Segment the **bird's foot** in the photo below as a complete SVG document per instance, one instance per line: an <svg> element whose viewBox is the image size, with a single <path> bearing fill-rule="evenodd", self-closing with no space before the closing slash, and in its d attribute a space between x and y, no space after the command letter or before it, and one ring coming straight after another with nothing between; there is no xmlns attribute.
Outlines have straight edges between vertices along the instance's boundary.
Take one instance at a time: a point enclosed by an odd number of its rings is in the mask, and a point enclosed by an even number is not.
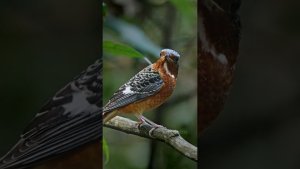
<svg viewBox="0 0 300 169"><path fill-rule="evenodd" d="M136 123L136 126L138 129L147 133L148 130L148 135L153 138L156 138L153 136L153 132L157 129L160 128L164 128L164 126L160 125L157 124L144 117L139 119L141 120L140 121Z"/></svg>
<svg viewBox="0 0 300 169"><path fill-rule="evenodd" d="M140 122L136 123L138 129L143 131L147 133L148 130L148 135L153 138L155 138L153 135L153 133L156 129L161 128L165 127L164 126L155 124L156 125L149 124L146 122Z"/></svg>
<svg viewBox="0 0 300 169"><path fill-rule="evenodd" d="M151 127L152 127L149 131L149 133L148 133L150 137L155 138L153 135L153 133L156 129L161 128L166 128L164 126L153 123L152 125L151 123Z"/></svg>
<svg viewBox="0 0 300 169"><path fill-rule="evenodd" d="M147 118L143 116L141 116L141 121L145 122L146 123L154 128L158 128L163 127L165 126L159 125L157 124Z"/></svg>
<svg viewBox="0 0 300 169"><path fill-rule="evenodd" d="M149 134L150 137L155 138L153 135L153 132L159 127L153 127L155 128L151 128L148 134Z"/></svg>
<svg viewBox="0 0 300 169"><path fill-rule="evenodd" d="M148 124L142 119L140 119L140 121L136 123L136 127L138 128L142 128L140 127L144 124Z"/></svg>

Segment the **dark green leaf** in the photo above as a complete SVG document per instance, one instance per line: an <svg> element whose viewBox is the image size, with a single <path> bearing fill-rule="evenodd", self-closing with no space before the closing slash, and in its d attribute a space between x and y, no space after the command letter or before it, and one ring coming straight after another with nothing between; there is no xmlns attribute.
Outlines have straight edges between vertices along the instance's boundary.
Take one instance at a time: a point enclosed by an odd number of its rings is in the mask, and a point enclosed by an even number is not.
<svg viewBox="0 0 300 169"><path fill-rule="evenodd" d="M103 47L104 53L106 53L115 56L122 56L134 58L143 58L143 55L139 52L132 48L128 46L123 44L117 43L110 41L104 41L103 43Z"/></svg>
<svg viewBox="0 0 300 169"><path fill-rule="evenodd" d="M122 38L122 40L127 42L127 43L144 52L152 55L158 57L161 49L161 47L157 46L144 32L144 31L137 26L129 23L117 18L110 17L107 21L107 24L113 29L119 33Z"/></svg>
<svg viewBox="0 0 300 169"><path fill-rule="evenodd" d="M104 53L110 54L114 56L122 56L134 58L141 58L145 57L141 53L134 49L129 46L123 44L117 43L110 41L104 41L103 43L103 47Z"/></svg>

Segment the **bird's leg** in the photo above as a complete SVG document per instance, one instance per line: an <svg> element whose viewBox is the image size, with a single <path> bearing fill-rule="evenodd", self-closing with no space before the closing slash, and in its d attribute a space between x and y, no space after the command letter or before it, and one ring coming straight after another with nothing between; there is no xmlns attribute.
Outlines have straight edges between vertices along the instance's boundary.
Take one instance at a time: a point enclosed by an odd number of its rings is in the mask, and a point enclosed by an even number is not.
<svg viewBox="0 0 300 169"><path fill-rule="evenodd" d="M141 119L142 118L144 122L148 123L150 125L155 128L163 127L165 126L159 125L157 124L145 117L141 115Z"/></svg>
<svg viewBox="0 0 300 169"><path fill-rule="evenodd" d="M143 116L140 117L144 120L144 121L152 126L152 127L149 132L149 136L153 138L154 138L152 132L153 134L154 130L157 130L155 129L163 127L165 126L159 125L157 124Z"/></svg>
<svg viewBox="0 0 300 169"><path fill-rule="evenodd" d="M150 125L152 127L149 131L149 136L154 138L152 133L153 133L154 130L158 128L163 127L162 125L159 125L153 122L140 114L136 114L136 116L140 121L139 123L138 121L138 126L136 127L140 128L140 125L144 123Z"/></svg>
<svg viewBox="0 0 300 169"><path fill-rule="evenodd" d="M146 123L142 115L140 114L135 114L135 115L139 120L139 122L137 122L137 127L140 128L140 125L144 123Z"/></svg>

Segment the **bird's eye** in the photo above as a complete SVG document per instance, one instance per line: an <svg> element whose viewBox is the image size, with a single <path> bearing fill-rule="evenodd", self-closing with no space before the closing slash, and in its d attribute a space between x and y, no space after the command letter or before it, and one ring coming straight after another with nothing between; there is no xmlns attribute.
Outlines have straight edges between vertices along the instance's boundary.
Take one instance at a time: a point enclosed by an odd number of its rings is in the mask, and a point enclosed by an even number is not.
<svg viewBox="0 0 300 169"><path fill-rule="evenodd" d="M163 56L163 52L161 52L160 55L161 58Z"/></svg>
<svg viewBox="0 0 300 169"><path fill-rule="evenodd" d="M179 59L178 57L174 56L173 55L173 60L177 62Z"/></svg>
<svg viewBox="0 0 300 169"><path fill-rule="evenodd" d="M173 55L170 57L174 62L178 62L178 60L179 58Z"/></svg>

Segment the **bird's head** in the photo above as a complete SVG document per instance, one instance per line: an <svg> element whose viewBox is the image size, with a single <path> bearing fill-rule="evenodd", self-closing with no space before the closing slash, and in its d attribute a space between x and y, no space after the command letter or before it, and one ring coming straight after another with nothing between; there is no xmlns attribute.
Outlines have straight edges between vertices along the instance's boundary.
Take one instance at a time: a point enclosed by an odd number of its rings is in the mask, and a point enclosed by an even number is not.
<svg viewBox="0 0 300 169"><path fill-rule="evenodd" d="M164 57L164 58L166 61L167 62L170 64L174 64L178 66L178 63L180 56L177 52L171 49L163 49L162 51L161 49L160 56L160 57Z"/></svg>
<svg viewBox="0 0 300 169"><path fill-rule="evenodd" d="M162 62L163 69L165 69L166 73L176 78L178 73L179 60L180 56L177 52L171 49L162 49L160 53L160 58L159 60L163 61Z"/></svg>

